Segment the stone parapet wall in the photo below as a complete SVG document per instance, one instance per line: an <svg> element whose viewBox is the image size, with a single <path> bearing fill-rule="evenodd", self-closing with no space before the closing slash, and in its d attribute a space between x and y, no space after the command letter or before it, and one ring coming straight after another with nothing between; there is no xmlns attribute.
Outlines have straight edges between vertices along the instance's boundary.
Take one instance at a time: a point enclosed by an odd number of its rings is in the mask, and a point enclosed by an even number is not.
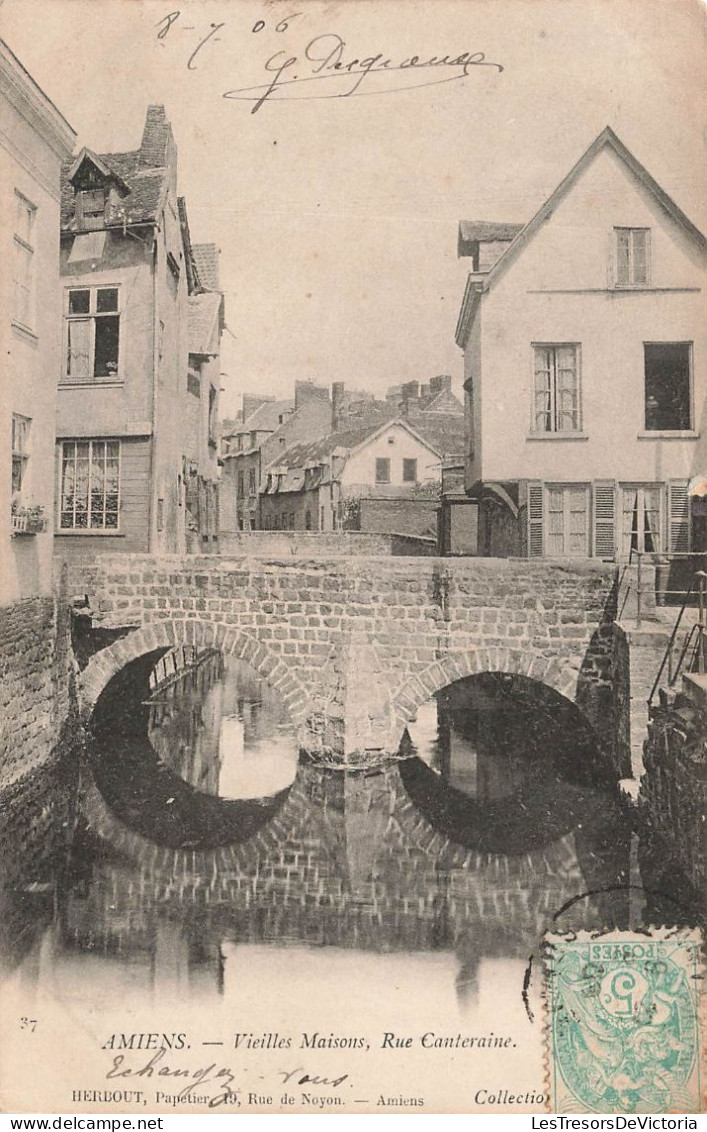
<svg viewBox="0 0 707 1132"><path fill-rule="evenodd" d="M576 704L590 722L622 775L627 773L614 737L618 650L615 639L615 571L611 566L593 563L556 564L523 560L380 558L157 558L119 555L71 565L68 583L71 594L88 594L98 628L135 627L136 631L94 657L82 677L82 697L87 714L111 675L140 654L181 643L219 647L246 660L282 693L292 716L303 729L299 738L305 750L343 766L369 764L372 751L384 756L396 751L405 725L422 702L453 681L483 671L518 673L550 686Z"/></svg>
<svg viewBox="0 0 707 1132"><path fill-rule="evenodd" d="M70 613L65 601L47 595L20 601L0 609L0 789L46 764L59 747L62 731L70 714L73 665L70 636Z"/></svg>
<svg viewBox="0 0 707 1132"><path fill-rule="evenodd" d="M260 557L287 555L303 557L417 556L433 556L437 554L436 540L411 534L399 534L364 532L352 532L330 533L283 531L254 531L250 532L221 532L219 540L219 552L222 557L241 555Z"/></svg>

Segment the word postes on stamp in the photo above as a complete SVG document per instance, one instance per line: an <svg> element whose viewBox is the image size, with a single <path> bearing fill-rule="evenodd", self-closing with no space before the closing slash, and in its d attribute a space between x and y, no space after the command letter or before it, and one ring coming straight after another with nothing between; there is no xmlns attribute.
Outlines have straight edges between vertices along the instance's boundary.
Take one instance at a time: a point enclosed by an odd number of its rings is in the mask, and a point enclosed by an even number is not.
<svg viewBox="0 0 707 1132"><path fill-rule="evenodd" d="M699 932L662 928L639 933L613 931L605 934L547 935L544 948L548 1018L546 1055L551 1078L549 1098L552 1111L610 1113L699 1113L701 1089L700 1044L701 939Z"/></svg>

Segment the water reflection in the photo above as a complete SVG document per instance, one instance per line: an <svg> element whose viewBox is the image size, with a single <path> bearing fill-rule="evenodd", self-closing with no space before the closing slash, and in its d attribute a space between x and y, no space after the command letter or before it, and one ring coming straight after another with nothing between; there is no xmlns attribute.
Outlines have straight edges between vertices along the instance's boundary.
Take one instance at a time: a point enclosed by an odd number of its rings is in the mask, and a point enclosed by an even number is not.
<svg viewBox="0 0 707 1132"><path fill-rule="evenodd" d="M244 661L217 653L209 653L200 664L181 679L154 693L149 704L148 737L164 764L197 790L226 799L260 798L275 794L291 784L296 773L297 751L293 729L280 696Z"/></svg>
<svg viewBox="0 0 707 1132"><path fill-rule="evenodd" d="M25 950L27 978L45 977L62 997L101 1006L130 999L218 1001L258 967L262 946L289 951L281 966L289 995L295 971L325 970L330 963L354 1000L359 1001L364 954L375 985L374 957L400 956L400 966L424 983L432 969L448 989L447 1016L477 1015L499 979L513 979L518 1001L528 955L536 951L544 930L639 925L659 909L669 922L691 922L690 892L681 890L674 866L646 842L640 849L630 821L605 782L603 766L586 730L551 698L532 707L522 688L486 681L455 686L418 713L397 763L350 773L323 770L298 757L282 704L255 673L215 655L150 703L149 674L154 657L129 665L99 701L68 875L44 933L12 935L16 956Z"/></svg>

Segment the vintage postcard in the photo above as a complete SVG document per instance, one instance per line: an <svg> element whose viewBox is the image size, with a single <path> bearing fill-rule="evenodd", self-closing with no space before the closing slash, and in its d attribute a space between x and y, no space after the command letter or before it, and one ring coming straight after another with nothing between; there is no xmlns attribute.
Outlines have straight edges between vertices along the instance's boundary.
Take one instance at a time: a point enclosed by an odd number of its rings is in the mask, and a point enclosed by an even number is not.
<svg viewBox="0 0 707 1132"><path fill-rule="evenodd" d="M7 1113L698 1114L702 1106L700 1001L706 886L704 818L707 795L707 345L705 334L704 4L684 0L0 0L0 159L3 243L0 516L0 1111Z"/></svg>

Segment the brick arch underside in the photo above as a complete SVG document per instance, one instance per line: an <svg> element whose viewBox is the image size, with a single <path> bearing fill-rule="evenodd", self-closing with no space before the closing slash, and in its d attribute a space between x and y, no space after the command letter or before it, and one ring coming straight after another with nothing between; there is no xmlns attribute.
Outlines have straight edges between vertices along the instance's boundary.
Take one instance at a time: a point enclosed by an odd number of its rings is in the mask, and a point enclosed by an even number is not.
<svg viewBox="0 0 707 1132"><path fill-rule="evenodd" d="M476 675L493 672L512 675L522 675L552 689L575 706L601 745L602 740L597 727L597 720L588 715L577 701L578 682L580 674L580 660L575 666L555 659L548 659L536 651L496 647L454 651L447 653L443 659L434 662L419 673L409 678L392 698L399 741L401 739L406 725L413 719L419 707L442 689L459 680Z"/></svg>
<svg viewBox="0 0 707 1132"><path fill-rule="evenodd" d="M280 693L293 722L300 728L312 709L309 697L301 683L288 667L264 645L255 638L235 628L217 623L187 622L168 622L158 623L135 630L94 655L80 677L79 696L82 719L86 722L90 719L99 697L111 679L129 663L149 653L181 645L192 645L202 648L217 648L223 653L245 661Z"/></svg>

